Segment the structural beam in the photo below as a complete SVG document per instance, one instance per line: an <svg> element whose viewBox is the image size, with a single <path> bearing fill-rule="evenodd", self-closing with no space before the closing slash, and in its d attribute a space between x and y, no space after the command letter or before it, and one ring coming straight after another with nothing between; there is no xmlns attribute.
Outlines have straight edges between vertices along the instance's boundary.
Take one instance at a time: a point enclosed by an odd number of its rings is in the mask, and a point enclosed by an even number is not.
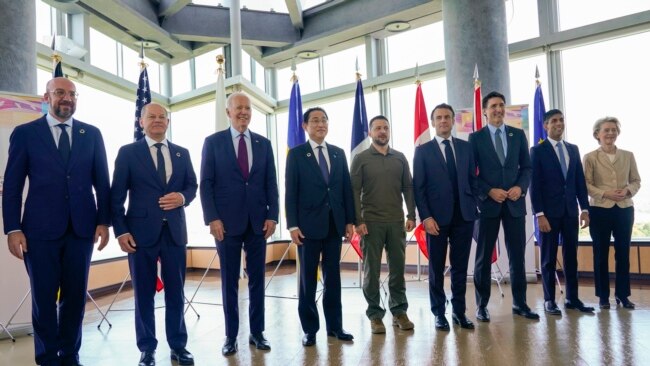
<svg viewBox="0 0 650 366"><path fill-rule="evenodd" d="M303 21L302 6L300 0L285 0L288 11L290 16L291 22L295 28L302 29L304 26Z"/></svg>
<svg viewBox="0 0 650 366"><path fill-rule="evenodd" d="M191 3L191 0L161 0L158 9L158 17L166 17L171 16L175 14Z"/></svg>

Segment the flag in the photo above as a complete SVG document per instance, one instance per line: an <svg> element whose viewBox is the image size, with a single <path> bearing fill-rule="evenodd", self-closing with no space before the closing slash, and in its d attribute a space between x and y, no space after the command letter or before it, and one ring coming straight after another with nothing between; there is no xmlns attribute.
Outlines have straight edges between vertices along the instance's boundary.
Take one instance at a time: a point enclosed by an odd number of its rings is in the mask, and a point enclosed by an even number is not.
<svg viewBox="0 0 650 366"><path fill-rule="evenodd" d="M288 129L287 142L288 150L306 142L305 133L302 127L303 112L302 107L301 94L298 79L295 75L292 77L293 83L290 97L289 108Z"/></svg>
<svg viewBox="0 0 650 366"><path fill-rule="evenodd" d="M421 84L418 80L417 85L415 103L414 133L414 142L416 147L431 140L430 132L429 127L429 121L427 113L424 99L421 87Z"/></svg>
<svg viewBox="0 0 650 366"><path fill-rule="evenodd" d="M416 147L431 140L428 117L420 82L418 79L417 83L415 103L414 128L414 142ZM429 258L426 239L426 232L421 222L415 229L414 234L419 248L426 258Z"/></svg>
<svg viewBox="0 0 650 366"><path fill-rule="evenodd" d="M360 152L365 150L370 147L370 142L368 138L368 123L362 83L359 74L357 74L357 83L355 95L354 110L352 125L351 150L351 161L353 160L355 155Z"/></svg>
<svg viewBox="0 0 650 366"><path fill-rule="evenodd" d="M151 94L149 86L149 82L146 65L143 60L140 64L141 68L140 74L139 76L137 94L135 103L136 105L135 113L134 130L134 141L140 140L144 137L144 133L142 128L140 125L140 120L142 108L147 104L151 102Z"/></svg>
<svg viewBox="0 0 650 366"><path fill-rule="evenodd" d="M56 36L55 34L52 39L51 48L52 52L52 56L51 56L53 64L53 78L59 77L63 77L62 67L61 60L62 62L62 57L57 53L55 44Z"/></svg>
<svg viewBox="0 0 650 366"><path fill-rule="evenodd" d="M533 139L535 145L541 143L547 138L547 133L543 126L544 122L545 106L540 82L536 79L536 86L534 96L533 126L534 130ZM536 218L533 219L534 227L534 233L536 241L536 245L540 245L541 243L540 233L537 220ZM539 77L537 69L536 71L536 77Z"/></svg>
<svg viewBox="0 0 650 366"><path fill-rule="evenodd" d="M350 240L350 243L353 248L357 254L359 258L359 259L363 259L363 256L362 251L360 246L361 244L361 236L357 233L355 232Z"/></svg>
<svg viewBox="0 0 650 366"><path fill-rule="evenodd" d="M416 239L419 248L426 258L429 259L428 251L427 246L426 232L424 228L422 223L415 228L414 235Z"/></svg>
<svg viewBox="0 0 650 366"><path fill-rule="evenodd" d="M215 105L216 109L215 120L215 131L221 131L226 129L229 127L229 123L226 112L226 99L224 71L223 67L224 59L223 55L217 55L216 59L218 64L217 75L218 73L217 79L215 95Z"/></svg>

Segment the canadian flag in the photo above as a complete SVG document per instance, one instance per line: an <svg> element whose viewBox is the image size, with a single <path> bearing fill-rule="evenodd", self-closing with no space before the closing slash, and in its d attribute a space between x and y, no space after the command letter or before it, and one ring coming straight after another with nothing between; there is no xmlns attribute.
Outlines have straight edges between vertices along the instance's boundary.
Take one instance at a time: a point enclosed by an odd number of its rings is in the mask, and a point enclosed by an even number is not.
<svg viewBox="0 0 650 366"><path fill-rule="evenodd" d="M414 143L416 147L431 140L428 117L420 81L417 81L417 85L415 103L414 130ZM414 234L419 247L421 251L427 259L429 258L426 240L426 233L421 222L416 228Z"/></svg>

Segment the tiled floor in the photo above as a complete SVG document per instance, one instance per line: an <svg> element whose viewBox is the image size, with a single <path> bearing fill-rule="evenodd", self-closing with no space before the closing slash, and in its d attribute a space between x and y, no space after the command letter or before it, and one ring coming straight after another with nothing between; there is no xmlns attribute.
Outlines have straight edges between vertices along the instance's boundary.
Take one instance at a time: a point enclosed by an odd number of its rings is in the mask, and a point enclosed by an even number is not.
<svg viewBox="0 0 650 366"><path fill-rule="evenodd" d="M324 329L318 334L316 347L303 348L301 344L302 333L297 314L296 277L293 267L285 266L282 274L275 277L267 289L267 295L289 296L289 298L266 297L266 335L272 346L272 351L259 351L248 345L246 280L241 280L240 313L242 320L239 339L239 353L225 358L219 353L225 336L222 306L201 303L220 302L221 296L217 272L212 273L201 286L193 305L200 317L190 308L186 316L189 335L188 349L194 354L197 365L457 365L650 365L650 289L634 285L631 298L638 306L632 311L614 307L610 310L597 311L592 315L584 315L574 311L563 312L561 317L544 315L541 283L528 285L528 302L541 316L541 321L531 321L512 315L510 289L507 284L503 286L505 297L500 297L497 285L493 286L489 309L493 318L489 324L475 322L477 326L473 331L452 327L450 332L437 332L433 326L434 318L429 310L428 281L418 281L408 274L407 293L410 305L408 313L415 325L414 331L402 331L391 326L391 315L386 315L387 334L372 336L365 312L365 301L357 282L357 271L343 272L343 303L345 328L355 336L353 344L326 337ZM113 366L138 365L139 353L135 343L132 291L124 291L107 316L112 324L110 328L105 323L97 329L101 317L92 304L87 309L81 358L85 366ZM33 365L33 341L31 337L21 337L14 343L8 340L0 341L0 365ZM164 308L157 309L158 336L157 365L172 365L164 335ZM194 293L202 273L195 272L188 275L186 294L188 298ZM581 298L594 306L593 286L581 286ZM474 321L473 285L468 284L468 316ZM112 295L98 299L101 309L106 311ZM162 305L163 294L156 295L157 304ZM558 292L558 304L564 300Z"/></svg>

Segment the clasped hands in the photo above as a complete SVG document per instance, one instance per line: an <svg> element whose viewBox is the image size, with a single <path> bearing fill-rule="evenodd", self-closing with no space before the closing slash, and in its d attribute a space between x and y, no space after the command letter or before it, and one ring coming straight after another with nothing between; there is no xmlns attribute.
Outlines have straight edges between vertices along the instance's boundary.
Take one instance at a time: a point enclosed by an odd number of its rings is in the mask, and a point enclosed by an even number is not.
<svg viewBox="0 0 650 366"><path fill-rule="evenodd" d="M511 201L515 201L519 199L522 195L522 189L518 186L512 186L508 191L498 188L493 188L488 192L488 196L498 203L503 203L506 199L510 199Z"/></svg>

